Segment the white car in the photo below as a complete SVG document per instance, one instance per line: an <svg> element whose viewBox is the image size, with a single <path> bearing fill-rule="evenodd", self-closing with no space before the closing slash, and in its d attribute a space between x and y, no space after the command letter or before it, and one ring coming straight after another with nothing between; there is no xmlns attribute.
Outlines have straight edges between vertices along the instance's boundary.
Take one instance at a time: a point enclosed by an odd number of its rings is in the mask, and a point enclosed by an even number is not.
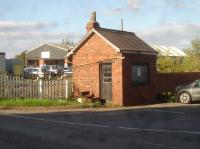
<svg viewBox="0 0 200 149"><path fill-rule="evenodd" d="M29 68L25 68L24 71L24 77L27 78L44 78L44 72L40 69L42 68L34 67L27 67Z"/></svg>
<svg viewBox="0 0 200 149"><path fill-rule="evenodd" d="M42 70L45 74L46 75L55 76L59 76L63 75L63 67L59 65L46 65L41 68Z"/></svg>
<svg viewBox="0 0 200 149"><path fill-rule="evenodd" d="M64 70L64 76L69 76L73 74L72 69L71 67L65 67Z"/></svg>

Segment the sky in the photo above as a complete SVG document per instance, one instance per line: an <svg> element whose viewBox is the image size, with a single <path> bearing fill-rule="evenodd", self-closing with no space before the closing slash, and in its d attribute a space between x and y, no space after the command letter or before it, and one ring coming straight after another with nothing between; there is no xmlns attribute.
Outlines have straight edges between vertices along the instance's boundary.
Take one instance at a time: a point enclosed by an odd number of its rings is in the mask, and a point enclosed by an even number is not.
<svg viewBox="0 0 200 149"><path fill-rule="evenodd" d="M87 33L85 28L86 24L89 20L91 12L96 10L97 16L97 20L100 24L100 27L121 30L121 25L120 21L123 17L124 23L124 30L133 32L149 44L156 45L173 46L182 49L187 48L190 44L191 40L200 37L200 1L198 0L0 0L0 52L5 52L7 58L11 58L23 51L32 49L44 43L62 43L63 39L72 41L76 43Z"/></svg>

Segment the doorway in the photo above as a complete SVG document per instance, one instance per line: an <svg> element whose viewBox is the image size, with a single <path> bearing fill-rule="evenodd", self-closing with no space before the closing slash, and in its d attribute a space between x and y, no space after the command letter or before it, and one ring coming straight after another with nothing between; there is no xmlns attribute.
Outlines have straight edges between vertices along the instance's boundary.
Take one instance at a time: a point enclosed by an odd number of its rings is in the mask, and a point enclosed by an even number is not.
<svg viewBox="0 0 200 149"><path fill-rule="evenodd" d="M104 63L100 65L100 87L101 85L100 91L101 99L105 99L107 101L111 101L112 99L112 64L110 63Z"/></svg>

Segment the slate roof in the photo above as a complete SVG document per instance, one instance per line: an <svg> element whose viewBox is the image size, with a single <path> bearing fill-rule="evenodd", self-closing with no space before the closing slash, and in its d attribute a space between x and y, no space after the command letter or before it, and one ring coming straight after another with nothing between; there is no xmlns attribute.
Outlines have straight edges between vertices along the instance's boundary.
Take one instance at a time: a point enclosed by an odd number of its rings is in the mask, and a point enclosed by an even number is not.
<svg viewBox="0 0 200 149"><path fill-rule="evenodd" d="M136 33L130 32L117 30L102 28L94 28L75 46L67 55L67 57L71 56L74 53L89 39L92 35L96 33L97 34L113 47L115 48L117 52L120 52L141 53L157 54L158 52L138 37L134 34Z"/></svg>
<svg viewBox="0 0 200 149"><path fill-rule="evenodd" d="M128 51L142 52L157 53L157 51L152 48L152 47L145 43L145 42L135 35L135 33L131 32L116 30L101 28L95 28L95 30L114 45L119 48L121 52Z"/></svg>

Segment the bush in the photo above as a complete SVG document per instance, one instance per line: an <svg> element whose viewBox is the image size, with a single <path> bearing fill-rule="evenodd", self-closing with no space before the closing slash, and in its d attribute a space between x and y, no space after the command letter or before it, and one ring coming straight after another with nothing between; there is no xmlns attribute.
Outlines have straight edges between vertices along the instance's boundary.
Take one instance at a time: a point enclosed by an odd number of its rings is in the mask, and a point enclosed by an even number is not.
<svg viewBox="0 0 200 149"><path fill-rule="evenodd" d="M81 101L83 108L97 108L101 107L105 105L105 100L98 99L86 98L80 98L82 99L82 103Z"/></svg>
<svg viewBox="0 0 200 149"><path fill-rule="evenodd" d="M98 108L102 106L101 102L99 101L91 103L93 104L93 108Z"/></svg>
<svg viewBox="0 0 200 149"><path fill-rule="evenodd" d="M172 103L176 102L176 98L173 93L169 91L164 91L166 92L162 92L162 97L165 102Z"/></svg>

